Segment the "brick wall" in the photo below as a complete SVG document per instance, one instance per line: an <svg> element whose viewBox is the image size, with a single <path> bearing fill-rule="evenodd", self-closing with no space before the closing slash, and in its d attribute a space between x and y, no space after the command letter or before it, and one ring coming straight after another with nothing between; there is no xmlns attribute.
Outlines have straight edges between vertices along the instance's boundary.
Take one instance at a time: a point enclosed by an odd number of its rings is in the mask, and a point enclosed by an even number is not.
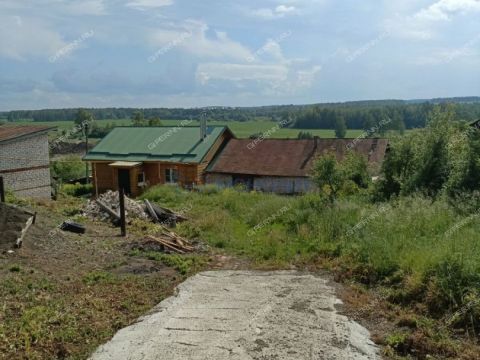
<svg viewBox="0 0 480 360"><path fill-rule="evenodd" d="M0 144L0 176L3 176L6 187L14 191L18 196L27 197L50 198L51 192L51 185L49 163L48 134L35 134L35 135L23 137L6 142Z"/></svg>
<svg viewBox="0 0 480 360"><path fill-rule="evenodd" d="M297 177L254 177L254 181L253 186L254 190L265 192L269 192L281 194L293 194L309 192L315 190L315 186L309 178ZM220 187L231 187L233 182L232 179L232 175L228 174L207 173L206 178L206 184L214 184Z"/></svg>

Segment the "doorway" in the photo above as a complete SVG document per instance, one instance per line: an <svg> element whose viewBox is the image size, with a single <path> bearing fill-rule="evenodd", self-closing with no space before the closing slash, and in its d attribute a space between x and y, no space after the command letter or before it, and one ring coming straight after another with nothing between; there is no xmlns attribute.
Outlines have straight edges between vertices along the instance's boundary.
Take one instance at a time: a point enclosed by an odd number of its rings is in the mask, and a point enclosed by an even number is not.
<svg viewBox="0 0 480 360"><path fill-rule="evenodd" d="M126 195L131 195L130 173L130 171L126 169L118 169L118 175L119 187L124 189Z"/></svg>
<svg viewBox="0 0 480 360"><path fill-rule="evenodd" d="M253 178L252 176L240 175L233 175L232 178L232 182L233 186L244 186L246 190L250 191L253 190Z"/></svg>

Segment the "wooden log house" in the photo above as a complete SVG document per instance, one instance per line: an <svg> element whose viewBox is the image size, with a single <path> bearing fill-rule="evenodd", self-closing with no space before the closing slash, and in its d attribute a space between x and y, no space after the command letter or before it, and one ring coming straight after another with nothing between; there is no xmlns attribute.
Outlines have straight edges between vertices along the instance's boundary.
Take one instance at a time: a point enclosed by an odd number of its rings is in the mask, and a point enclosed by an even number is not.
<svg viewBox="0 0 480 360"><path fill-rule="evenodd" d="M204 184L204 171L216 154L233 136L232 132L226 126L207 126L203 122L200 127L178 126L144 127L118 127L114 129L82 159L91 163L94 189L97 195L108 190L118 190L119 183L125 188L127 194L134 197L139 195L148 187L159 184L177 184L183 187L190 188L196 185Z"/></svg>

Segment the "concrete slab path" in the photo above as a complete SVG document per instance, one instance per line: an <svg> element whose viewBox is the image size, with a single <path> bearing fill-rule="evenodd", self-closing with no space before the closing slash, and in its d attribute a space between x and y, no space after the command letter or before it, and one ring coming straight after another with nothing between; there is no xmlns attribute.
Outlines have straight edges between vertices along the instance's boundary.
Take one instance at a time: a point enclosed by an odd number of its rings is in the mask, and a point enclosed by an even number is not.
<svg viewBox="0 0 480 360"><path fill-rule="evenodd" d="M341 302L327 279L309 274L286 271L264 272L242 271L211 271L197 274L178 286L175 295L163 301L148 314L132 325L119 331L110 342L98 348L91 360L151 360L155 359L176 360L215 360L286 359L290 360L345 359L379 359L378 350L369 338L369 332L357 323L338 313L335 306Z"/></svg>

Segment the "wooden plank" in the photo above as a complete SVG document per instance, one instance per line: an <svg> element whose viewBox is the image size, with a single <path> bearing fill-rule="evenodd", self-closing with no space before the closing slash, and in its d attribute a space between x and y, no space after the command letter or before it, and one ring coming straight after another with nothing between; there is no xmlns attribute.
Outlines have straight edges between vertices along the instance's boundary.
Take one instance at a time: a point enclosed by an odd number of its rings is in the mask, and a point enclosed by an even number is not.
<svg viewBox="0 0 480 360"><path fill-rule="evenodd" d="M178 248L172 244L162 239L154 237L155 236L147 236L147 238L154 240L160 243L169 249L181 254L184 254L185 252L185 251Z"/></svg>
<svg viewBox="0 0 480 360"><path fill-rule="evenodd" d="M160 221L155 211L152 206L152 204L148 201L150 200L145 199L144 202L146 206L147 210L149 214L153 219L155 222L159 223Z"/></svg>
<svg viewBox="0 0 480 360"><path fill-rule="evenodd" d="M94 201L105 211L112 217L116 220L119 221L120 221L120 216L119 214L114 212L113 210L100 200L99 201L98 199Z"/></svg>
<svg viewBox="0 0 480 360"><path fill-rule="evenodd" d="M27 221L25 226L22 230L21 235L16 241L15 247L20 248L22 244L24 238L27 232L30 227L34 222L35 218L35 216L31 216Z"/></svg>
<svg viewBox="0 0 480 360"><path fill-rule="evenodd" d="M123 187L120 187L120 183L119 186L119 195L120 215L120 220L121 234L124 238L126 235L126 227L125 208L125 191Z"/></svg>

